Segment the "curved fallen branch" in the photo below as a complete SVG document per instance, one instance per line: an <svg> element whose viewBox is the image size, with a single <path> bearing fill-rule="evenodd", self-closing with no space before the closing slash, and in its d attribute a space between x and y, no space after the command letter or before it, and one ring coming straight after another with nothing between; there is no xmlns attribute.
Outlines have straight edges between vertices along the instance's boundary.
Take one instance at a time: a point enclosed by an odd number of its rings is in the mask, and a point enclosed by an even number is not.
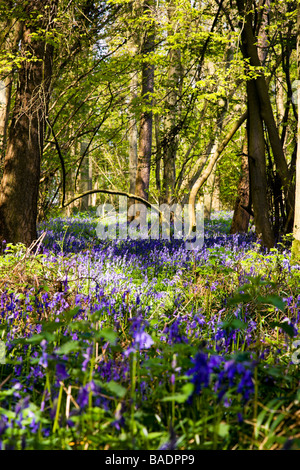
<svg viewBox="0 0 300 470"><path fill-rule="evenodd" d="M150 203L150 202L143 198L134 194L129 193L121 191L112 190L106 189L97 189L93 190L90 190L86 192L80 194L76 196L66 203L61 204L61 208L64 208L68 206L77 200L83 197L87 196L91 194L101 193L108 194L124 196L128 198L129 199L133 199L135 200L143 203L148 207L152 209L158 213L162 218L164 216L163 215L161 211L154 205Z"/></svg>

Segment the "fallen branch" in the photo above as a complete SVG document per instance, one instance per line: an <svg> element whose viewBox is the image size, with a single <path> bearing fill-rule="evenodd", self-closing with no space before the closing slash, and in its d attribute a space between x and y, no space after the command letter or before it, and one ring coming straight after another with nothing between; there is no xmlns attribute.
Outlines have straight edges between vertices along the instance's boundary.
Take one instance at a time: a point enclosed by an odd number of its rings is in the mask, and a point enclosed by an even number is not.
<svg viewBox="0 0 300 470"><path fill-rule="evenodd" d="M151 208L155 211L162 217L163 217L163 215L161 211L155 206L145 199L137 195L121 191L112 190L106 189L97 189L93 190L90 190L76 196L66 203L61 204L61 208L64 208L68 206L77 200L81 198L89 195L98 193L109 194L124 196L128 198L129 199L133 199L140 202L144 203L147 207Z"/></svg>

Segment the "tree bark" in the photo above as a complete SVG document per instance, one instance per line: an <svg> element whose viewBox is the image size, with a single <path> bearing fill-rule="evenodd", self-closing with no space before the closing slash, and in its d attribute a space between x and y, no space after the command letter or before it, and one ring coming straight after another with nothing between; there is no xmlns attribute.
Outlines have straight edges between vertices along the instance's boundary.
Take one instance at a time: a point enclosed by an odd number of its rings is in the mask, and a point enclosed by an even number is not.
<svg viewBox="0 0 300 470"><path fill-rule="evenodd" d="M264 246L271 248L275 243L274 236L269 218L268 208L267 189L266 167L265 150L264 133L263 124L260 112L260 108L256 93L254 81L250 79L247 84L248 113L247 126L248 148L248 157L250 177L250 184L251 198L253 206L254 218L257 235L262 239Z"/></svg>
<svg viewBox="0 0 300 470"><path fill-rule="evenodd" d="M141 94L144 110L141 115L140 122L139 138L138 157L136 183L135 194L147 200L149 195L150 171L150 167L152 148L152 134L153 120L152 105L154 85L154 66L149 56L154 50L154 22L151 10L153 4L153 0L147 0L143 6L143 12L147 19L145 22L145 34L142 46L142 57L143 61L142 66L142 87Z"/></svg>
<svg viewBox="0 0 300 470"><path fill-rule="evenodd" d="M217 193L218 195L218 187L219 189L218 183L216 180L216 173L217 165L215 165L206 181L206 183L203 189L204 219L210 220L213 207L214 199ZM218 146L218 140L217 137L212 148L212 156L215 153Z"/></svg>
<svg viewBox="0 0 300 470"><path fill-rule="evenodd" d="M159 193L160 195L161 189L161 167L162 153L160 135L160 117L156 113L154 117L155 139L156 143L155 160L155 177L156 189Z"/></svg>
<svg viewBox="0 0 300 470"><path fill-rule="evenodd" d="M138 159L138 133L137 122L134 110L131 110L131 113L129 121L128 137L129 149L129 193L134 194L136 186L137 165ZM130 98L132 103L137 98L137 94L138 80L137 74L134 70L131 75L130 86ZM128 199L128 208L134 204L134 199ZM132 217L128 216L129 220L132 220Z"/></svg>
<svg viewBox="0 0 300 470"><path fill-rule="evenodd" d="M170 48L169 53L168 86L165 101L167 107L165 121L165 136L162 142L163 160L163 179L161 199L161 203L172 204L174 196L175 183L176 177L176 157L178 145L178 134L180 130L177 125L180 119L180 101L182 77L181 53L179 48ZM176 32L178 20L174 19L174 15L176 8L174 0L168 2L167 6L168 24L168 37L171 38L171 45L173 42L172 37Z"/></svg>
<svg viewBox="0 0 300 470"><path fill-rule="evenodd" d="M6 143L7 139L7 133L8 119L11 101L12 79L9 75L0 82L0 156L2 160L5 154Z"/></svg>
<svg viewBox="0 0 300 470"><path fill-rule="evenodd" d="M282 183L286 201L288 206L288 212L293 212L294 208L294 188L291 182L288 168L278 130L276 124L268 91L268 86L263 72L259 72L257 76L253 81L258 100L260 104L260 113L267 129L274 158L275 163ZM256 67L261 67L261 62L258 55L257 43L253 33L252 20L253 16L252 9L252 0L236 0L237 5L240 15L243 15L244 21L242 28L242 36L241 49L245 59L250 59L250 65Z"/></svg>
<svg viewBox="0 0 300 470"><path fill-rule="evenodd" d="M13 67L12 66L1 75L0 84L0 159L4 158L5 154L7 138L7 133L11 101L11 97L14 73ZM17 52L18 44L22 36L22 23L19 21L13 21L9 18L3 26L3 39L1 36L1 49L14 56ZM8 8L12 8L11 3Z"/></svg>
<svg viewBox="0 0 300 470"><path fill-rule="evenodd" d="M80 193L88 192L88 191L92 190L92 164L91 157L88 152L85 155L81 166L79 178L79 189ZM82 198L81 198L79 207L80 211L88 211L89 207L91 204L91 197L92 196L88 195ZM80 142L80 155L82 156L86 151L89 142Z"/></svg>
<svg viewBox="0 0 300 470"><path fill-rule="evenodd" d="M244 141L241 158L241 175L238 186L238 194L236 199L233 217L231 226L230 231L231 234L240 233L247 233L249 225L250 217L249 213L246 209L250 205L249 202L250 189L249 186L249 173L248 156L247 147L248 147L247 138Z"/></svg>
<svg viewBox="0 0 300 470"><path fill-rule="evenodd" d="M292 246L292 253L291 255L292 263L300 264L300 4L298 1L297 12L297 72L298 76L297 95L298 118L297 137L296 178L295 205L295 215L293 232L294 238Z"/></svg>
<svg viewBox="0 0 300 470"><path fill-rule="evenodd" d="M21 63L18 76L18 83L11 124L9 129L7 149L4 164L4 171L1 184L0 205L0 238L13 243L21 242L28 246L37 236L36 227L37 207L40 173L40 163L43 147L43 141L49 96L49 89L52 71L53 46L46 43L40 31L51 28L53 24L52 21L56 14L58 0L31 0L24 7L25 19L21 49L26 59ZM48 13L44 14L47 6ZM31 56L35 60L30 60Z"/></svg>

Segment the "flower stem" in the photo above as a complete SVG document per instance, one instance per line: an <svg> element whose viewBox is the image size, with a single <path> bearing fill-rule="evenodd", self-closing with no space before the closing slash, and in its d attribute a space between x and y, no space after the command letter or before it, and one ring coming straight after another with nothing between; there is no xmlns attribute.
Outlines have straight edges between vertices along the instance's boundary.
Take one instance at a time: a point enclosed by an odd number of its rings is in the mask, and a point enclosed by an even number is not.
<svg viewBox="0 0 300 470"><path fill-rule="evenodd" d="M60 386L58 399L56 413L54 422L53 427L53 432L54 434L56 430L59 426L58 422L59 418L59 414L61 405L62 398L63 386L63 382L60 382Z"/></svg>

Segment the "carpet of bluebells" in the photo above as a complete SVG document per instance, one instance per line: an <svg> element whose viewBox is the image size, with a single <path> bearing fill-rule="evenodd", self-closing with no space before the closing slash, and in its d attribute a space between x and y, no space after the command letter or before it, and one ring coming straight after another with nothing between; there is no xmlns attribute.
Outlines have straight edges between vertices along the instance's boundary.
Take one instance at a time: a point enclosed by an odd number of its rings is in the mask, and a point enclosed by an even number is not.
<svg viewBox="0 0 300 470"><path fill-rule="evenodd" d="M4 243L0 260L0 445L1 450L93 449L106 450L136 449L218 449L223 450L300 448L300 375L299 371L300 353L299 323L300 319L300 266L291 265L288 236L267 254L256 239L254 233L229 235L230 214L219 213L206 222L204 246L195 250L186 250L183 240L99 240L96 235L96 218L91 216L52 219L39 225L39 241L29 249Z"/></svg>

